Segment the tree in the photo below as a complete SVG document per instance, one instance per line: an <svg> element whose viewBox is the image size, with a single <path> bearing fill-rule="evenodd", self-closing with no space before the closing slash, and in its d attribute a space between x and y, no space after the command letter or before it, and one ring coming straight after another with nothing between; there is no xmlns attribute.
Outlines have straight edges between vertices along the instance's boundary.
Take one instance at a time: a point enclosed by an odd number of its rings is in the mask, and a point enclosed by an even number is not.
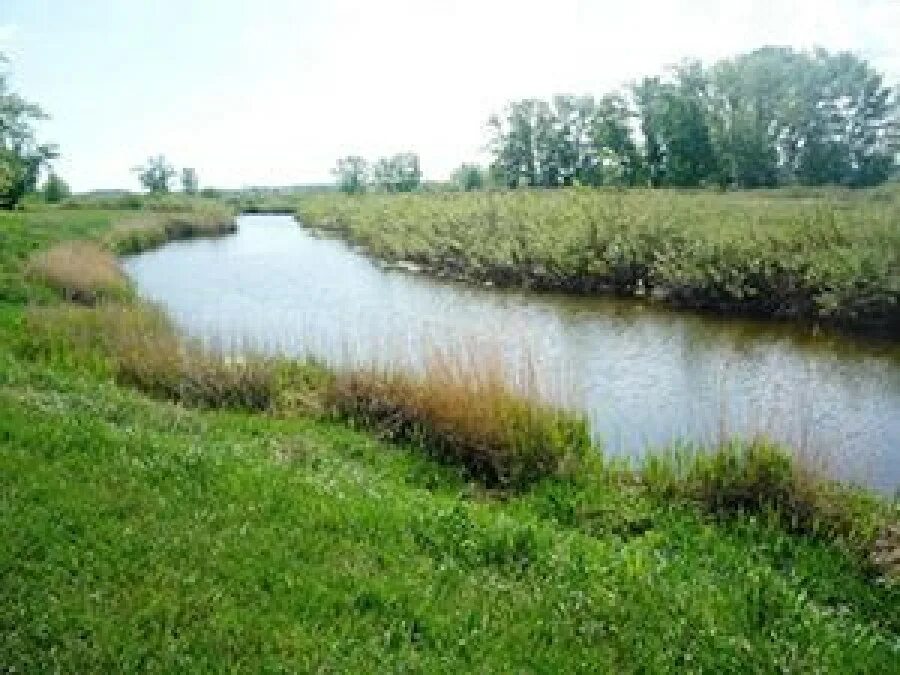
<svg viewBox="0 0 900 675"><path fill-rule="evenodd" d="M666 185L680 187L695 187L719 177L718 158L713 147L707 76L698 62L686 62L671 69L666 80L657 77L646 78L632 89L638 108L645 148L645 157L652 186Z"/></svg>
<svg viewBox="0 0 900 675"><path fill-rule="evenodd" d="M34 133L33 123L48 118L38 105L27 101L9 89L7 74L0 70L0 208L13 208L25 194L36 190L42 168L59 155L55 145L37 143ZM6 63L6 59L0 53L0 66Z"/></svg>
<svg viewBox="0 0 900 675"><path fill-rule="evenodd" d="M886 179L894 165L897 142L898 105L895 91L883 84L882 77L865 61L849 53L832 54L824 50L802 52L784 47L768 47L716 63L712 70L715 145L728 180L742 187L773 186L781 182L819 185L834 183L855 186L874 185Z"/></svg>
<svg viewBox="0 0 900 675"><path fill-rule="evenodd" d="M369 172L368 164L364 158L356 155L350 155L338 160L336 167L331 172L336 176L339 190L348 194L358 194L365 191Z"/></svg>
<svg viewBox="0 0 900 675"><path fill-rule="evenodd" d="M167 194L170 190L170 183L177 173L174 167L168 163L164 155L159 155L148 159L145 165L133 168L133 171L138 174L138 178L142 187L152 194Z"/></svg>
<svg viewBox="0 0 900 675"><path fill-rule="evenodd" d="M44 184L43 189L43 195L46 202L51 204L58 203L70 196L71 192L69 185L56 173L51 172Z"/></svg>
<svg viewBox="0 0 900 675"><path fill-rule="evenodd" d="M399 153L390 157L379 158L372 167L371 174L372 181L382 189L388 192L411 192L418 188L421 182L421 174L419 156L414 153Z"/></svg>
<svg viewBox="0 0 900 675"><path fill-rule="evenodd" d="M186 167L182 169L181 180L183 192L188 195L194 195L198 194L199 184L197 173L194 168Z"/></svg>
<svg viewBox="0 0 900 675"><path fill-rule="evenodd" d="M485 183L485 177L484 172L481 167L475 164L463 163L453 172L451 179L452 183L459 189L463 191L471 191L481 189Z"/></svg>
<svg viewBox="0 0 900 675"><path fill-rule="evenodd" d="M571 185L634 184L640 172L641 164L640 155L631 135L630 124L632 114L626 101L620 95L610 94L596 101L590 96L557 95L550 101L527 99L509 104L502 117L497 115L491 117L488 124L492 135L490 146L494 158L490 173L505 177L503 182L510 187L526 186L557 187Z"/></svg>

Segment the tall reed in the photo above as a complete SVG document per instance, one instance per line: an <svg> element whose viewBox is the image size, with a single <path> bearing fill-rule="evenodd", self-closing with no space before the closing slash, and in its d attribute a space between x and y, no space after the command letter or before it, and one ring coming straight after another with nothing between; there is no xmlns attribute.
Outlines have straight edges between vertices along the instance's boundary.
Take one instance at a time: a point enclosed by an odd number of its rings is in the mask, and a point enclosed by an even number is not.
<svg viewBox="0 0 900 675"><path fill-rule="evenodd" d="M492 358L480 359L477 354L436 352L418 374L385 368L366 368L338 373L329 395L334 408L340 415L368 427L374 427L389 439L415 442L437 459L460 465L471 475L492 486L520 488L542 477L554 474L573 466L592 447L586 421L579 416L543 402L525 388L512 386L501 361Z"/></svg>

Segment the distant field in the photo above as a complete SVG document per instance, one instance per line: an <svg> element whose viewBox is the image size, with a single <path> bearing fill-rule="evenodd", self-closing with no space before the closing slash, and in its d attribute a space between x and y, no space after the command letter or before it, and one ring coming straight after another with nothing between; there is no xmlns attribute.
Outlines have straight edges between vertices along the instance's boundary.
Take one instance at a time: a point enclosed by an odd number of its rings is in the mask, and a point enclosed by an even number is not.
<svg viewBox="0 0 900 675"><path fill-rule="evenodd" d="M570 190L352 196L320 195L302 198L297 211L306 225L337 232L385 260L412 260L438 275L497 284L584 293L603 292L651 296L675 306L815 322L900 336L900 188L886 186L868 191L798 189L725 193L633 189L624 191Z"/></svg>

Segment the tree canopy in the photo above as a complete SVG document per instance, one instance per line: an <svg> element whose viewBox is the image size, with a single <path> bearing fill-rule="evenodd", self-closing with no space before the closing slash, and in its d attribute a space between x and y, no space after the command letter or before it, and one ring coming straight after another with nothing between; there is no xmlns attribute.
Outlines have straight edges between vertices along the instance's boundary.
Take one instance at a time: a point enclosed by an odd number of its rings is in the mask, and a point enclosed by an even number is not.
<svg viewBox="0 0 900 675"><path fill-rule="evenodd" d="M550 100L526 99L510 103L503 112L488 119L493 168L508 186L637 185L692 187L715 184L752 188L791 184L865 186L884 182L895 168L900 145L900 106L896 92L867 61L849 52L831 53L825 50L799 51L784 47L766 47L718 62L707 68L697 61L683 61L660 76L644 78L625 90L600 97L559 95Z"/></svg>
<svg viewBox="0 0 900 675"><path fill-rule="evenodd" d="M37 141L33 124L48 117L39 106L25 99L10 89L8 74L4 69L7 62L4 56L0 53L0 208L13 208L25 194L36 191L42 168L59 155L57 148L54 144L42 144Z"/></svg>

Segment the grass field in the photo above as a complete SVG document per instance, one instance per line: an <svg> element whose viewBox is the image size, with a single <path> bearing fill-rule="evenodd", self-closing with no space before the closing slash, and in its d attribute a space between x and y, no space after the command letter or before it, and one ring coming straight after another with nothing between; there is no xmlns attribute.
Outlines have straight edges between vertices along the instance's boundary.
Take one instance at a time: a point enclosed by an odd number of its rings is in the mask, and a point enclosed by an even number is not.
<svg viewBox="0 0 900 675"><path fill-rule="evenodd" d="M701 461L657 461L636 474L587 459L574 470L553 468L510 491L487 484L461 458L420 451L437 431L445 448L484 448L486 420L475 413L449 417L439 401L465 399L472 391L444 379L438 392L421 382L318 375L299 365L207 362L179 340L162 316L140 324L148 310L128 296L111 306L90 298L79 307L63 302L72 281L26 273L43 252L71 240L93 239L101 250L117 250L115 232L124 215L110 210L52 210L0 215L0 668L17 672L70 671L275 671L686 672L895 672L900 655L900 585L881 580L861 547L897 518L898 507L866 494L835 494L803 482L780 449L740 447ZM325 415L302 397L324 386L331 397L348 389L352 404ZM140 354L141 371L127 358L135 333L171 348ZM396 433L397 395L404 397L401 412L433 433ZM471 429L464 446L451 446L446 431ZM497 404L518 414L519 404L495 387ZM261 404L230 394L249 390L267 395ZM487 436L503 452L511 435Z"/></svg>
<svg viewBox="0 0 900 675"><path fill-rule="evenodd" d="M889 186L867 191L789 190L726 193L637 190L613 191L575 190L348 196L336 194L305 197L298 202L298 213L307 225L339 233L383 259L412 261L439 276L504 285L582 293L604 292L653 297L672 306L814 322L898 337L900 328L900 191Z"/></svg>

